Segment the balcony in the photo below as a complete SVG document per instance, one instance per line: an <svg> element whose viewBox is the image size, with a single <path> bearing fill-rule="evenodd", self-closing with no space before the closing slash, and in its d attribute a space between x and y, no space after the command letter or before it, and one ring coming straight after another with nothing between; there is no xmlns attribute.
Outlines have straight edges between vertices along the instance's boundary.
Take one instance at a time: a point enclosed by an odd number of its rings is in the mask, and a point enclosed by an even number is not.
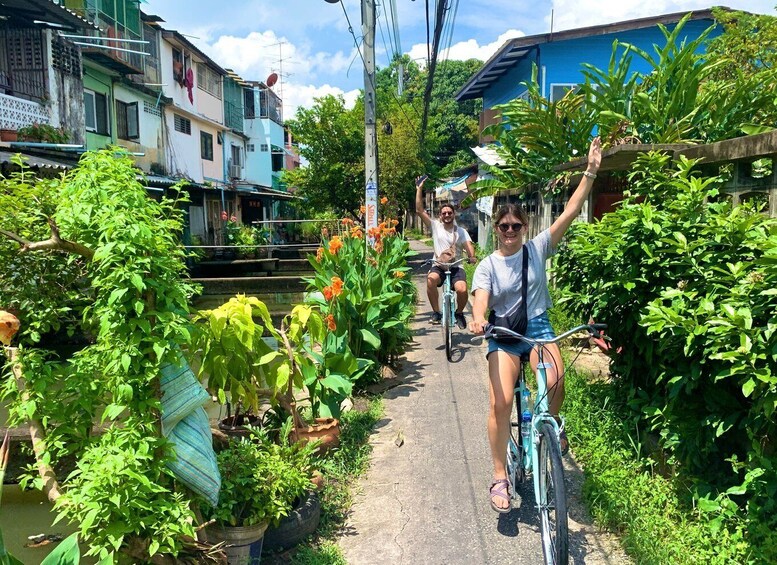
<svg viewBox="0 0 777 565"><path fill-rule="evenodd" d="M11 96L4 94L0 94L0 129L16 130L36 123L41 123L48 124L50 120L48 108L40 103Z"/></svg>

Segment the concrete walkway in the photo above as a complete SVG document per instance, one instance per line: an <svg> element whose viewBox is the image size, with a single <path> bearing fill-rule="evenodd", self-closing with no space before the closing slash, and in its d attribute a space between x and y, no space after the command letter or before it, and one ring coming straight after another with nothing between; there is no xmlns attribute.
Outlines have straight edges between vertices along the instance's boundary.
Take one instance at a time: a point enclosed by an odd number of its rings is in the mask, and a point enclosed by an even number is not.
<svg viewBox="0 0 777 565"><path fill-rule="evenodd" d="M428 325L429 307L425 290L425 277L418 264L432 254L430 248L418 242L410 242L413 248L421 252L414 277L419 290L419 308L413 323L414 341L406 352L397 385L385 393L385 415L372 437L373 451L370 469L358 486L355 504L339 541L349 565L406 564L542 564L538 519L530 483L524 483L522 505L508 514L498 514L490 508L487 490L493 474L486 433L488 390L485 345L472 345L468 331L454 332L454 362L447 362L440 327ZM570 500L570 562L593 564L630 563L613 538L597 531L580 501L581 471L568 455L566 476Z"/></svg>

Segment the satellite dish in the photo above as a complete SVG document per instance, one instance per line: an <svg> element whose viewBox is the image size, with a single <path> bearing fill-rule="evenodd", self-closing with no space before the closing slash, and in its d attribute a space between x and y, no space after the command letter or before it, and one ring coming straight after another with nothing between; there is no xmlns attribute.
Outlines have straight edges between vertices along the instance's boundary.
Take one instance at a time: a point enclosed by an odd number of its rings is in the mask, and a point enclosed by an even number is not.
<svg viewBox="0 0 777 565"><path fill-rule="evenodd" d="M271 87L275 85L278 79L278 74L276 73L272 73L267 77L266 81L267 87Z"/></svg>

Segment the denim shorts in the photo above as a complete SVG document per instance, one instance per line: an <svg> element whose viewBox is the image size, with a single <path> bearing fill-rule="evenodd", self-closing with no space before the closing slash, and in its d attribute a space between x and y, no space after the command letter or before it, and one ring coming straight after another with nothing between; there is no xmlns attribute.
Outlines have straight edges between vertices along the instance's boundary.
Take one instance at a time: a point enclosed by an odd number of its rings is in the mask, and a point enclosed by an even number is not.
<svg viewBox="0 0 777 565"><path fill-rule="evenodd" d="M547 311L539 315L528 320L527 330L525 335L530 338L537 339L553 339L556 335L550 323ZM488 342L488 350L486 357L495 350L501 350L517 357L528 356L532 348L529 344L521 341L517 341L508 343L491 339Z"/></svg>

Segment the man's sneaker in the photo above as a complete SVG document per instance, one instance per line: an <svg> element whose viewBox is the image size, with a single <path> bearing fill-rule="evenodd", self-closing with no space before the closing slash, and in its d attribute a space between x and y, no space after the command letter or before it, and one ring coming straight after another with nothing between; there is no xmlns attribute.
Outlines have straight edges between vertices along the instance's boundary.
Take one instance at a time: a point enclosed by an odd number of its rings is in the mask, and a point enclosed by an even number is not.
<svg viewBox="0 0 777 565"><path fill-rule="evenodd" d="M458 328L462 330L466 329L467 325L466 319L464 313L462 312L456 312L455 315L456 324Z"/></svg>
<svg viewBox="0 0 777 565"><path fill-rule="evenodd" d="M435 311L433 311L430 321L431 324L439 325L442 321L442 313Z"/></svg>

